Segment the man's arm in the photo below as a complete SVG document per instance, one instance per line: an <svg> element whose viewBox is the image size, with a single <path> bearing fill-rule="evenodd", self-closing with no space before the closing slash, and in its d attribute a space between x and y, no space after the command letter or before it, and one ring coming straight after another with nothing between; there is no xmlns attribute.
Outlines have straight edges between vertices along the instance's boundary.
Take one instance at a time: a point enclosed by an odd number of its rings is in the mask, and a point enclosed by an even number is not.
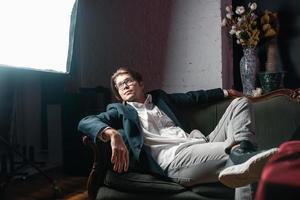
<svg viewBox="0 0 300 200"><path fill-rule="evenodd" d="M178 105L182 105L186 106L193 105L208 103L220 100L222 100L225 98L232 98L244 96L243 93L233 89L226 89L216 88L218 89L204 90L192 91L185 93L177 93L169 94L170 97L173 102Z"/></svg>
<svg viewBox="0 0 300 200"><path fill-rule="evenodd" d="M120 173L128 170L129 162L129 155L128 150L124 142L120 133L116 129L110 128L113 127L117 128L121 126L121 121L118 117L118 112L115 108L109 110L98 115L94 115L83 118L79 123L78 130L86 134L94 140L101 139L105 141L110 141L111 145L112 152L111 161L113 164L113 170Z"/></svg>
<svg viewBox="0 0 300 200"><path fill-rule="evenodd" d="M78 130L83 133L87 135L95 141L102 133L107 127L113 127L117 129L121 127L120 120L118 114L117 109L113 108L106 111L98 115L94 115L88 116L84 118L79 122L78 126Z"/></svg>
<svg viewBox="0 0 300 200"><path fill-rule="evenodd" d="M190 106L194 105L207 103L215 101L224 99L225 97L225 95L222 89L221 88L217 88L217 89L208 90L204 90L192 91L185 93L179 93L169 94L170 98L175 104L185 106Z"/></svg>
<svg viewBox="0 0 300 200"><path fill-rule="evenodd" d="M228 93L228 97L231 98L241 97L245 95L243 93L233 89L226 89L228 90L224 90Z"/></svg>

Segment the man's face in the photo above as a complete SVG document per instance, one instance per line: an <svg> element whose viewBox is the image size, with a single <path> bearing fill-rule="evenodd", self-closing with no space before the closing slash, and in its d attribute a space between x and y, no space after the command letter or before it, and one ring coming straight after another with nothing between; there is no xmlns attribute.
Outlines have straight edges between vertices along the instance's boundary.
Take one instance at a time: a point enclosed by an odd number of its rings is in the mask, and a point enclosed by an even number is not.
<svg viewBox="0 0 300 200"><path fill-rule="evenodd" d="M121 74L115 78L115 84L122 99L124 101L134 102L138 102L142 103L145 101L144 86L142 82L139 83L135 80L128 74Z"/></svg>

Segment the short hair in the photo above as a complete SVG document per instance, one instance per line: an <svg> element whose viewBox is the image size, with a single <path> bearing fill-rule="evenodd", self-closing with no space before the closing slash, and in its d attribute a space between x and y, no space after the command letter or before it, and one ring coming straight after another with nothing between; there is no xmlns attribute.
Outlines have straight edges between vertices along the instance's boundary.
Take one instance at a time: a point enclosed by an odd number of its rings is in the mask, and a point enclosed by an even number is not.
<svg viewBox="0 0 300 200"><path fill-rule="evenodd" d="M143 81L142 75L138 72L128 68L124 67L121 67L116 70L111 77L111 82L110 84L112 92L116 98L118 100L122 101L122 99L116 86L115 80L119 75L128 74L136 81L139 83Z"/></svg>

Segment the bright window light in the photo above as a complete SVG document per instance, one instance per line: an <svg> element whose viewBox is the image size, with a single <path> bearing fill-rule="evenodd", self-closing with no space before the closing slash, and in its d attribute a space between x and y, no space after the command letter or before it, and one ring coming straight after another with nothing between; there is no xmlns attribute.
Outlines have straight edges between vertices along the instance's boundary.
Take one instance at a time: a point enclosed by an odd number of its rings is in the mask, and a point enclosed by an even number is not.
<svg viewBox="0 0 300 200"><path fill-rule="evenodd" d="M69 33L71 14L74 3L75 0L0 0L0 66L9 67L25 68L32 69L66 73L67 63L69 39Z"/></svg>

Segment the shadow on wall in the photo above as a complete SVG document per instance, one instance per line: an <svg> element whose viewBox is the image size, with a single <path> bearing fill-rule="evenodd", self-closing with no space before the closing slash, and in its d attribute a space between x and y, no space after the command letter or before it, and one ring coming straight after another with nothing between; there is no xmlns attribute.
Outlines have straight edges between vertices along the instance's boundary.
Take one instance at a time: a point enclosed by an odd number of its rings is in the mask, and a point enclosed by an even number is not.
<svg viewBox="0 0 300 200"><path fill-rule="evenodd" d="M300 32L300 23L299 19L300 11L300 2L296 1L291 2L286 0L279 11L280 29L279 40L279 46L281 61L282 59L283 69L287 71L287 76L285 82L285 86L289 88L296 88L300 87L300 62L299 58L296 54L300 51L294 48L299 48L300 40L296 41L294 39L299 38Z"/></svg>
<svg viewBox="0 0 300 200"><path fill-rule="evenodd" d="M95 87L101 85L108 88L110 76L115 69L121 66L128 66L144 74L144 82L148 89L160 88L162 82L165 63L166 52L172 6L172 1L158 0L154 1L142 0L130 0L126 1L120 0L104 0L100 1L80 1L78 12L78 17L77 32L75 40L77 47L75 54L77 55L75 64L77 68L76 73L80 73L79 87Z"/></svg>

